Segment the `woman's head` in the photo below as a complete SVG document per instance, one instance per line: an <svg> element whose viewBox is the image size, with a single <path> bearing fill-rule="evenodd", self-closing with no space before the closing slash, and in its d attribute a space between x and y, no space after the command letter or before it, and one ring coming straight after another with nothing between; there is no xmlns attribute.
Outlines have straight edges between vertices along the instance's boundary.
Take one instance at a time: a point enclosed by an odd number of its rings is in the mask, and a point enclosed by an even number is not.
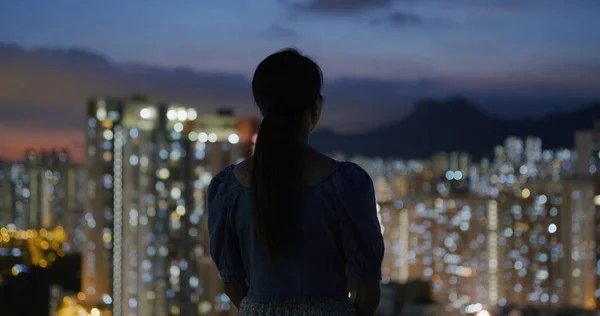
<svg viewBox="0 0 600 316"><path fill-rule="evenodd" d="M288 237L287 232L291 221L289 208L293 206L292 198L302 176L302 157L304 145L302 139L306 140L308 134L316 125L319 119L321 107L322 72L317 64L294 49L286 49L270 55L257 66L252 83L254 99L264 118L259 129L253 157L252 182L253 204L253 221L255 234L270 262L274 264L277 257L284 249Z"/></svg>
<svg viewBox="0 0 600 316"><path fill-rule="evenodd" d="M253 77L252 85L254 100L263 116L282 121L292 121L307 123L301 127L307 127L311 130L315 127L319 120L321 108L321 91L323 80L322 72L319 66L311 59L301 54L298 50L289 48L275 53L267 57L258 65Z"/></svg>

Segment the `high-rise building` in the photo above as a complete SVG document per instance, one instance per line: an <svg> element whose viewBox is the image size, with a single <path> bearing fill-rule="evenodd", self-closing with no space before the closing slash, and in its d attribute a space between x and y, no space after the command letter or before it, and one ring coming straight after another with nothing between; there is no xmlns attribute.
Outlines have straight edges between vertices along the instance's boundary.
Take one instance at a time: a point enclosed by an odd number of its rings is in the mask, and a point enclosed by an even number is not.
<svg viewBox="0 0 600 316"><path fill-rule="evenodd" d="M578 156L574 167L576 176L584 176L591 175L595 174L597 170L597 166L594 162L600 158L594 154L595 150L594 133L590 130L586 131L577 131L575 135L575 151Z"/></svg>
<svg viewBox="0 0 600 316"><path fill-rule="evenodd" d="M500 207L503 211L499 219L499 242L502 250L500 264L502 273L501 283L507 285L499 295L504 305L508 302L514 304L544 306L564 306L593 307L593 289L595 281L593 274L593 251L594 239L592 194L593 188L590 180L565 180L559 181L536 179L528 182L522 189L513 192L507 191L500 196Z"/></svg>
<svg viewBox="0 0 600 316"><path fill-rule="evenodd" d="M188 246L188 252L185 248L179 249L179 255L171 260L172 266L168 269L176 274L180 269L179 285L176 279L172 278L171 286L176 290L181 284L181 290L177 293L181 298L178 302L185 302L182 308L189 310L189 315L212 315L234 313L232 306L224 292L216 268L212 262L209 253L207 222L207 214L205 210L205 202L206 190L211 179L222 169L228 165L237 163L252 154L259 123L256 119L236 117L229 111L221 111L215 115L209 115L199 116L190 129L187 137L189 146L193 155L187 162L186 167L191 173L194 189L189 191L186 199L190 204L191 214L189 218L189 226L183 228L174 239L181 238ZM188 269L182 270L189 263L193 263Z"/></svg>
<svg viewBox="0 0 600 316"><path fill-rule="evenodd" d="M537 168L540 164L539 163L542 159L542 141L539 137L528 136L525 141L525 162L524 166L526 166L526 174L533 177L537 175Z"/></svg>
<svg viewBox="0 0 600 316"><path fill-rule="evenodd" d="M2 226L15 225L15 228L21 230L30 228L34 229L38 228L39 190L39 168L33 168L25 163L20 162L18 163L12 163L7 166L7 176L6 180L7 184L6 196L3 198L5 202L4 219Z"/></svg>
<svg viewBox="0 0 600 316"><path fill-rule="evenodd" d="M507 159L506 150L502 145L498 145L494 147L494 157L493 161L499 164L503 164Z"/></svg>
<svg viewBox="0 0 600 316"><path fill-rule="evenodd" d="M86 243L84 247L82 287L89 305L110 305L113 315L193 315L229 312L231 307L209 257L206 226L205 191L213 176L222 168L248 156L252 151L252 142L259 123L255 120L235 117L230 111L222 111L215 115L199 116L194 109L176 105L159 105L151 104L142 99L128 101L104 99L93 99L88 106L87 155L86 159L87 187L85 214L86 226Z"/></svg>
<svg viewBox="0 0 600 316"><path fill-rule="evenodd" d="M492 307L497 297L496 267L488 262L495 258L498 249L496 244L490 245L491 236L495 231L495 222L491 223L497 215L497 209L492 201L473 196L439 197L434 194L429 197L424 196L404 203L404 207L399 213L399 224L398 228L399 242L396 249L392 249L392 253L397 255L396 267L401 282L416 279L431 280L434 300L448 302L445 313L462 313L467 305L477 303Z"/></svg>
<svg viewBox="0 0 600 316"><path fill-rule="evenodd" d="M522 139L513 136L506 139L504 149L505 147L506 157L509 162L513 164L520 164L523 159L523 154L524 148Z"/></svg>
<svg viewBox="0 0 600 316"><path fill-rule="evenodd" d="M434 177L439 178L445 177L446 171L450 170L449 159L448 154L444 152L439 152L441 153L436 153L432 158L431 164L432 172Z"/></svg>
<svg viewBox="0 0 600 316"><path fill-rule="evenodd" d="M461 174L466 175L468 174L469 166L471 158L467 153L459 152L451 152L448 157L448 169L446 170L450 170L453 172L460 171Z"/></svg>
<svg viewBox="0 0 600 316"><path fill-rule="evenodd" d="M592 154L588 156L589 160L585 159L585 152L579 155L583 157L584 165L585 161L589 161L591 171L593 175L594 195L593 201L595 206L595 215L594 222L596 235L595 240L595 249L596 253L595 255L596 265L595 269L596 283L595 295L596 299L596 307L600 307L600 230L600 122L596 121L593 128L590 132L592 135L587 137L587 141L592 143L591 147L593 148ZM581 146L581 142L579 147L590 148L589 144Z"/></svg>
<svg viewBox="0 0 600 316"><path fill-rule="evenodd" d="M13 223L14 213L12 198L13 188L11 178L11 164L7 162L0 161L0 226L4 226L9 223Z"/></svg>
<svg viewBox="0 0 600 316"><path fill-rule="evenodd" d="M0 223L3 227L12 223L16 229L29 229L52 228L64 225L70 238L75 236L75 223L79 206L77 197L80 190L77 181L78 166L71 161L66 151L36 152L32 150L27 150L24 161L15 163L3 163L0 170L0 208L1 212ZM64 245L68 249L74 240L70 240Z"/></svg>

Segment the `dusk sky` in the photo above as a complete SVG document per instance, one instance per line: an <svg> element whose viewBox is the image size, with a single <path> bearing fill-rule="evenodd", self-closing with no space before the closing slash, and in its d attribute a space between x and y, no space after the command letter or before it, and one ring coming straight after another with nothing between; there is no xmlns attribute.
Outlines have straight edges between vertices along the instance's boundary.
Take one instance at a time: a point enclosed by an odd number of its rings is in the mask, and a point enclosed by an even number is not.
<svg viewBox="0 0 600 316"><path fill-rule="evenodd" d="M476 0L362 0L158 1L65 1L3 1L0 5L0 43L13 45L0 47L0 157L19 158L25 147L49 147L53 144L72 148L80 160L82 153L85 98L95 95L126 95L141 92L159 100L182 102L195 106L201 111L211 111L224 105L245 114L256 114L251 101L249 79L258 62L270 53L287 46L297 47L320 63L326 76L324 125L342 131L364 130L401 117L409 111L414 100L423 97L443 97L461 94L476 101L485 111L506 116L539 115L558 109L574 108L600 99L600 1L596 0Z"/></svg>

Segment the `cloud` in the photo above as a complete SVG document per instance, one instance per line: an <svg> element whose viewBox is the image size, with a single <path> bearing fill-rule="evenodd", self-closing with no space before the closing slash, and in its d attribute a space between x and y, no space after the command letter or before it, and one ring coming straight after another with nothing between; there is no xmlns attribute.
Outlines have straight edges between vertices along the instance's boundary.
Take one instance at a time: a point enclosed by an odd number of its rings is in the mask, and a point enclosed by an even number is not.
<svg viewBox="0 0 600 316"><path fill-rule="evenodd" d="M88 97L100 95L110 95L126 97L137 92L152 92L152 97L158 100L170 100L183 103L192 103L211 109L220 106L238 105L250 103L249 94L250 89L244 76L236 73L206 72L198 72L185 68L165 68L137 65L117 64L99 55L65 50L38 49L34 50L0 50L0 66L3 70L0 74L0 99L35 104L44 104L63 108L79 104L83 105Z"/></svg>
<svg viewBox="0 0 600 316"><path fill-rule="evenodd" d="M369 22L371 26L377 26L386 25L397 26L416 25L420 25L422 22L422 18L416 14L405 12L397 11L390 14L384 15L386 16L378 17L373 19Z"/></svg>
<svg viewBox="0 0 600 316"><path fill-rule="evenodd" d="M387 8L391 6L394 1L392 0L311 0L305 1L283 0L279 1L290 9L314 12L336 14L352 13L376 9Z"/></svg>
<svg viewBox="0 0 600 316"><path fill-rule="evenodd" d="M299 36L298 32L290 28L285 27L279 24L272 24L269 28L263 31L262 34L265 38L288 38L286 39L292 38L296 38Z"/></svg>
<svg viewBox="0 0 600 316"><path fill-rule="evenodd" d="M440 29L454 27L459 24L455 21L446 17L435 17L419 15L411 12L401 11L394 11L392 12L377 16L369 21L369 24L374 27L402 27L417 26L421 29Z"/></svg>
<svg viewBox="0 0 600 316"><path fill-rule="evenodd" d="M374 27L387 26L395 27L412 26L435 27L447 27L457 24L445 17L424 17L419 14L407 11L403 8L407 7L414 8L420 5L422 1L412 0L312 0L306 1L280 0L286 7L296 13L318 13L332 15L354 15L358 13L366 13L361 17L367 19L369 24ZM401 11L395 8L401 6Z"/></svg>
<svg viewBox="0 0 600 316"><path fill-rule="evenodd" d="M290 9L304 11L337 14L353 13L379 9L390 9L400 7L404 8L408 6L413 7L422 7L423 5L445 7L449 8L454 7L465 9L471 8L480 10L483 12L487 11L494 12L513 13L536 8L541 4L545 4L546 2L539 0L522 1L518 0L507 0L500 2L493 0L482 0L478 1L466 0L454 0L449 5L447 0L429 0L425 1L421 0L278 0L285 6Z"/></svg>

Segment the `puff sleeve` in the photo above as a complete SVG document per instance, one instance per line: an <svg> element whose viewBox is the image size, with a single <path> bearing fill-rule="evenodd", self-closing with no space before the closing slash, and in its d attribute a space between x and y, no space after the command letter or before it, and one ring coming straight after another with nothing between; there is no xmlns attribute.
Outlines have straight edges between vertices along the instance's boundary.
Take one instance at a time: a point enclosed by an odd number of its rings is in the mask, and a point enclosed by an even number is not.
<svg viewBox="0 0 600 316"><path fill-rule="evenodd" d="M210 254L219 272L220 277L224 283L244 282L246 277L241 257L238 238L237 238L231 218L232 211L238 196L236 188L230 185L231 179L228 179L226 171L223 171L215 177L214 177L209 186L207 195L208 211L208 228L209 234Z"/></svg>
<svg viewBox="0 0 600 316"><path fill-rule="evenodd" d="M346 257L351 278L363 281L376 281L381 280L381 266L384 254L384 242L377 214L377 208L373 182L365 170L353 163L346 163L340 177L343 183L339 183L340 223L340 228L343 250Z"/></svg>

